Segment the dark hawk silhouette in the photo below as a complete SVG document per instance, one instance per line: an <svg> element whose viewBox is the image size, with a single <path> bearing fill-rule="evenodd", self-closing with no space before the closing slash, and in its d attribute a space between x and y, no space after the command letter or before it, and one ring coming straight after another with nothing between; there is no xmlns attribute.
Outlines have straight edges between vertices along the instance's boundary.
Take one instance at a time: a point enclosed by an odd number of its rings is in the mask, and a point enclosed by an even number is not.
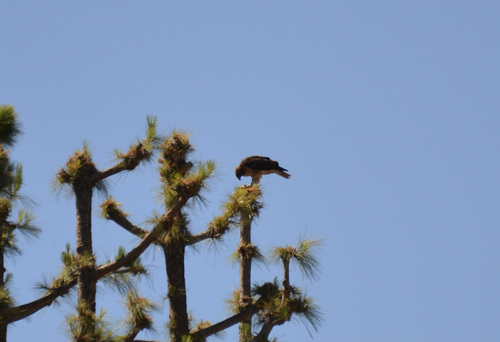
<svg viewBox="0 0 500 342"><path fill-rule="evenodd" d="M267 157L259 156L251 156L242 160L240 164L236 167L235 174L240 181L242 176L250 176L252 179L251 185L257 184L260 182L260 178L264 175L274 173L279 175L287 179L291 177L291 175L287 173L288 170L282 167L280 167L278 162Z"/></svg>

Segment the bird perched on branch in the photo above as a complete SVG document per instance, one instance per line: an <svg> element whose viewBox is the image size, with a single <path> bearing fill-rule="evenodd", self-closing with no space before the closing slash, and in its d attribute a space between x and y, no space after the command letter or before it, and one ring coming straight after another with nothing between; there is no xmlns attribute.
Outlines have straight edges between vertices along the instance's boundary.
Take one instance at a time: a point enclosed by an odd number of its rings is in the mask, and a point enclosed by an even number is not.
<svg viewBox="0 0 500 342"><path fill-rule="evenodd" d="M262 175L274 173L283 177L287 179L292 176L285 171L289 171L279 166L278 162L267 157L259 156L251 156L242 160L235 170L236 177L240 180L242 176L250 176L252 179L251 185L258 184Z"/></svg>

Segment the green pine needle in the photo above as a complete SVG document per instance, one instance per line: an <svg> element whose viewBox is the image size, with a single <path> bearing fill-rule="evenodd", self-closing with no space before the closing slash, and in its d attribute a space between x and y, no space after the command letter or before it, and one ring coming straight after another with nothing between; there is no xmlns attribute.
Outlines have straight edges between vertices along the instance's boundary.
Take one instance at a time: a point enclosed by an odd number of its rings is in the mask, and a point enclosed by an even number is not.
<svg viewBox="0 0 500 342"><path fill-rule="evenodd" d="M318 278L319 268L319 262L316 256L318 247L322 244L322 240L309 239L299 241L298 247L276 247L272 252L271 258L276 263L280 261L291 261L298 265L304 276L309 279L315 280Z"/></svg>
<svg viewBox="0 0 500 342"><path fill-rule="evenodd" d="M17 138L21 132L21 126L18 120L18 113L15 111L13 106L0 106L0 144L6 146L12 146L16 142Z"/></svg>

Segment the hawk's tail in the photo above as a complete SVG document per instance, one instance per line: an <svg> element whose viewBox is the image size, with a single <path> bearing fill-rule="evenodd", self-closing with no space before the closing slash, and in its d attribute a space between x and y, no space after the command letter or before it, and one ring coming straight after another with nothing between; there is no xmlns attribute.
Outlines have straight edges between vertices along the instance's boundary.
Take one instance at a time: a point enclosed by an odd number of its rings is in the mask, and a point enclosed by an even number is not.
<svg viewBox="0 0 500 342"><path fill-rule="evenodd" d="M288 179L292 176L286 172L284 172L289 170L279 167L281 168L276 170L276 174L277 174L283 177L284 178Z"/></svg>

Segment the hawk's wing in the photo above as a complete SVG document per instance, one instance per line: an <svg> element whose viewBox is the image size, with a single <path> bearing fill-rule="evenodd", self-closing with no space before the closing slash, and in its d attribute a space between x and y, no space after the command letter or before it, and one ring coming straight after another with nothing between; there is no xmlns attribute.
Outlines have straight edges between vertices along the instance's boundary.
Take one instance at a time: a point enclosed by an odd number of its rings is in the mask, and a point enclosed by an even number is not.
<svg viewBox="0 0 500 342"><path fill-rule="evenodd" d="M251 156L242 160L236 169L235 172L236 177L239 179L243 176L248 176L252 177L252 184L256 184L260 182L259 181L262 175L273 173L277 174L287 179L291 177L284 168L280 167L278 162L267 157L259 156Z"/></svg>
<svg viewBox="0 0 500 342"><path fill-rule="evenodd" d="M268 171L272 170L277 169L277 170L282 169L285 171L288 171L280 167L278 162L270 159L269 157L259 156L251 156L242 160L241 165L245 167L249 168L253 170L263 170Z"/></svg>

